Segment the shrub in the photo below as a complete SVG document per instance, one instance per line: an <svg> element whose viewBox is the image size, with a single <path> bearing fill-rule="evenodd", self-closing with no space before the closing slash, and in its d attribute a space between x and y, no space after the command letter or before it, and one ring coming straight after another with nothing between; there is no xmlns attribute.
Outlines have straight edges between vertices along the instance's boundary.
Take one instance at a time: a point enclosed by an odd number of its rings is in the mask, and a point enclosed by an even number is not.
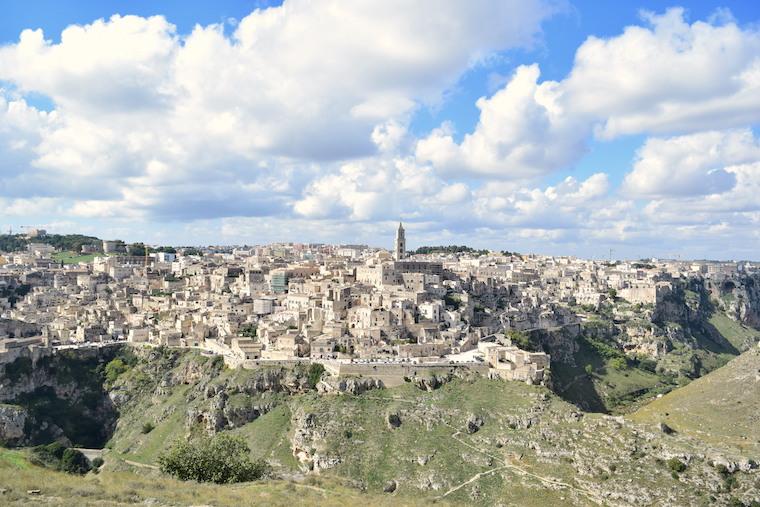
<svg viewBox="0 0 760 507"><path fill-rule="evenodd" d="M686 470L687 466L679 459L674 457L668 460L667 464L670 470L675 473L681 473Z"/></svg>
<svg viewBox="0 0 760 507"><path fill-rule="evenodd" d="M617 357L610 360L610 365L614 368L618 370L623 370L627 368L628 366L626 359L621 357Z"/></svg>
<svg viewBox="0 0 760 507"><path fill-rule="evenodd" d="M224 361L224 357L221 355L216 355L212 358L211 363L211 367L215 370L221 370L225 367Z"/></svg>
<svg viewBox="0 0 760 507"><path fill-rule="evenodd" d="M585 373L590 376L593 374L594 370L593 366L590 364L586 364L586 365L584 368Z"/></svg>
<svg viewBox="0 0 760 507"><path fill-rule="evenodd" d="M46 445L40 445L33 448L30 460L33 463L37 465L52 468L59 468L61 459L66 449L67 448L58 442L54 442Z"/></svg>
<svg viewBox="0 0 760 507"><path fill-rule="evenodd" d="M250 457L250 449L242 438L223 434L212 437L204 437L195 441L179 440L169 449L159 456L158 461L162 472L169 474L181 480L193 480L201 482L213 482L218 484L251 481L262 477L268 470L267 464L263 460L252 461Z"/></svg>
<svg viewBox="0 0 760 507"><path fill-rule="evenodd" d="M314 389L321 378L324 372L324 366L320 363L312 363L309 367L307 373L308 383L310 388Z"/></svg>
<svg viewBox="0 0 760 507"><path fill-rule="evenodd" d="M92 467L95 469L97 469L101 467L104 463L104 462L103 458L99 457L97 457L92 460Z"/></svg>
<svg viewBox="0 0 760 507"><path fill-rule="evenodd" d="M31 374L33 370L32 361L29 357L18 357L12 362L5 365L5 376L13 383L17 382L24 376Z"/></svg>
<svg viewBox="0 0 760 507"><path fill-rule="evenodd" d="M109 384L113 384L117 380L119 376L127 371L129 367L122 359L117 357L109 362L105 367L105 376L106 380Z"/></svg>
<svg viewBox="0 0 760 507"><path fill-rule="evenodd" d="M60 470L68 473L83 474L87 473L91 468L87 458L79 451L68 447L63 453L60 465Z"/></svg>
<svg viewBox="0 0 760 507"><path fill-rule="evenodd" d="M144 435L149 433L155 429L155 425L151 422L145 422L142 426L141 431Z"/></svg>
<svg viewBox="0 0 760 507"><path fill-rule="evenodd" d="M640 358L638 361L638 367L643 370L653 373L656 373L657 362L653 360L646 358Z"/></svg>
<svg viewBox="0 0 760 507"><path fill-rule="evenodd" d="M252 339L257 337L257 327L253 324L246 324L241 326L239 330L239 334L244 337L252 338Z"/></svg>
<svg viewBox="0 0 760 507"><path fill-rule="evenodd" d="M537 351L535 346L532 342L529 335L525 332L513 330L509 330L505 332L505 337L510 340L513 345L523 350L530 351Z"/></svg>

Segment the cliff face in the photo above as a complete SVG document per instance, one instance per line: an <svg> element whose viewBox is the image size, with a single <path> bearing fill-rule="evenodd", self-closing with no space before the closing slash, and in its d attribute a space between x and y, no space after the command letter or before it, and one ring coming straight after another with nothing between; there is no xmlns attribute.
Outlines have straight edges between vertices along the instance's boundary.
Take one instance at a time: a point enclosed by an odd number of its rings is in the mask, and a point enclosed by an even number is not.
<svg viewBox="0 0 760 507"><path fill-rule="evenodd" d="M32 445L57 440L64 443L90 447L101 447L112 433L118 413L103 387L103 367L118 353L114 347L61 352L36 359L22 356L0 368L0 402L5 403L5 409L0 412L0 438L12 445Z"/></svg>
<svg viewBox="0 0 760 507"><path fill-rule="evenodd" d="M709 292L717 307L733 319L749 326L760 328L760 275L748 276L744 275L709 284Z"/></svg>

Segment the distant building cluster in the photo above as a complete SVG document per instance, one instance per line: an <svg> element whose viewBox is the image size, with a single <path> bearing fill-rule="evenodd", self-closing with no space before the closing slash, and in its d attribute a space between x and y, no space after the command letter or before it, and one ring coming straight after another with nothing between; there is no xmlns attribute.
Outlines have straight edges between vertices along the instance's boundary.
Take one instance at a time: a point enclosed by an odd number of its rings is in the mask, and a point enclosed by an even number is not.
<svg viewBox="0 0 760 507"><path fill-rule="evenodd" d="M359 245L283 244L236 248L210 247L199 250L132 255L121 241L103 241L101 253L88 262L66 265L54 259L54 248L44 243L30 243L26 251L7 254L0 261L0 354L27 347L79 347L120 342L177 347L196 347L224 356L229 364L245 366L258 361L320 361L337 371L370 376L381 367L385 379L409 374L411 368L471 368L490 377L541 383L551 363L547 353L523 351L504 337L509 332L527 333L580 325L585 309L594 309L613 296L637 305L655 305L669 294L675 280L690 276L725 277L758 267L750 264L664 261L610 263L565 257L525 256L479 252L408 254L404 227L399 224L393 251Z"/></svg>

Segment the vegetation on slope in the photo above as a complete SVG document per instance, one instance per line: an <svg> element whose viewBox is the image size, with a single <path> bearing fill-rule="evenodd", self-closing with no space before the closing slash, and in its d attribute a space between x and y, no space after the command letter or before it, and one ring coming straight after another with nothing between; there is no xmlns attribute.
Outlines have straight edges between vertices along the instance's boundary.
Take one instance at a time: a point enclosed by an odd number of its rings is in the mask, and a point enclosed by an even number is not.
<svg viewBox="0 0 760 507"><path fill-rule="evenodd" d="M249 482L263 477L269 468L264 460L250 460L250 449L244 439L226 434L219 434L212 437L206 436L190 441L179 439L166 451L160 455L158 460L162 472L173 476L181 480L191 480L199 482L211 482L219 484Z"/></svg>
<svg viewBox="0 0 760 507"><path fill-rule="evenodd" d="M717 445L731 445L748 456L757 458L760 454L760 421L758 417L760 410L760 349L754 347L726 365L687 385L675 390L643 407L631 415L632 420L653 423L663 422L677 431L702 439Z"/></svg>
<svg viewBox="0 0 760 507"><path fill-rule="evenodd" d="M308 371L262 368L255 370L213 369L211 360L194 353L176 354L165 370L155 365L163 359L156 356L121 376L114 387L132 397L121 408L120 424L108 447L107 460L156 466L160 455L178 439L199 440L209 433L238 435L247 442L252 460L266 459L276 476L290 476L312 470L328 480L346 481L359 491L378 496L385 490L403 504L414 498L427 502L438 499L456 504L493 505L496 501L524 505L544 505L550 502L585 505L612 498L618 503L664 503L703 505L725 502L751 488L751 475L735 475L736 485L729 491L713 493L704 485L723 481L704 457L705 443L680 434L668 435L601 414L583 414L542 387L480 378L454 379L433 392L423 391L412 382L393 389L372 390L359 395L323 395L309 388ZM689 467L675 472L668 460L676 456ZM141 429L147 419L156 427L146 434ZM132 384L141 374L151 377L140 384ZM253 415L251 420L239 419L242 414ZM718 445L710 453L722 453Z"/></svg>
<svg viewBox="0 0 760 507"><path fill-rule="evenodd" d="M31 465L26 451L0 449L0 485L4 490L1 504L9 506L24 506L42 504L54 507L69 507L73 505L84 507L120 507L141 504L172 507L205 504L221 507L237 507L241 505L264 505L276 507L319 506L332 507L370 505L382 507L400 505L397 497L362 492L332 477L309 477L305 481L283 480L267 480L234 485L220 485L180 481L147 469L131 469L115 460L97 474L89 473L84 478ZM426 505L423 501L406 497L402 504L411 506ZM443 501L442 506L450 505Z"/></svg>

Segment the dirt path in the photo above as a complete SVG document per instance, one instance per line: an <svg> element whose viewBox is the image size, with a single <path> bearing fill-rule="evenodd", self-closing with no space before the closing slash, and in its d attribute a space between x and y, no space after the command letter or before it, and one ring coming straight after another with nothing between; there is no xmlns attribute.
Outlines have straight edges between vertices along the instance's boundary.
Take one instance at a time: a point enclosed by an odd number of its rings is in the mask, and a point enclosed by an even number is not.
<svg viewBox="0 0 760 507"><path fill-rule="evenodd" d="M500 470L507 468L505 464L503 466L482 472L476 474L468 480L452 488L446 492L442 495L435 499L440 499L444 498L450 494L455 492L473 482L474 482L484 476L492 474Z"/></svg>
<svg viewBox="0 0 760 507"><path fill-rule="evenodd" d="M141 468L145 468L155 470L159 470L159 467L155 465L146 464L133 461L124 459L122 461L127 464Z"/></svg>
<svg viewBox="0 0 760 507"><path fill-rule="evenodd" d="M459 438L461 431L449 424L444 422L449 427L456 430L451 436L451 439L496 461L502 463L502 466L477 474L470 479L442 495L441 498L482 477L490 474L502 469L510 469L521 475L526 475L534 478L545 484L550 485L557 486L573 490L584 495L594 502L600 504L604 503L603 499L599 498L594 492L587 489L569 484L556 479L542 476L529 471L513 463L508 462L501 458L493 455Z"/></svg>

